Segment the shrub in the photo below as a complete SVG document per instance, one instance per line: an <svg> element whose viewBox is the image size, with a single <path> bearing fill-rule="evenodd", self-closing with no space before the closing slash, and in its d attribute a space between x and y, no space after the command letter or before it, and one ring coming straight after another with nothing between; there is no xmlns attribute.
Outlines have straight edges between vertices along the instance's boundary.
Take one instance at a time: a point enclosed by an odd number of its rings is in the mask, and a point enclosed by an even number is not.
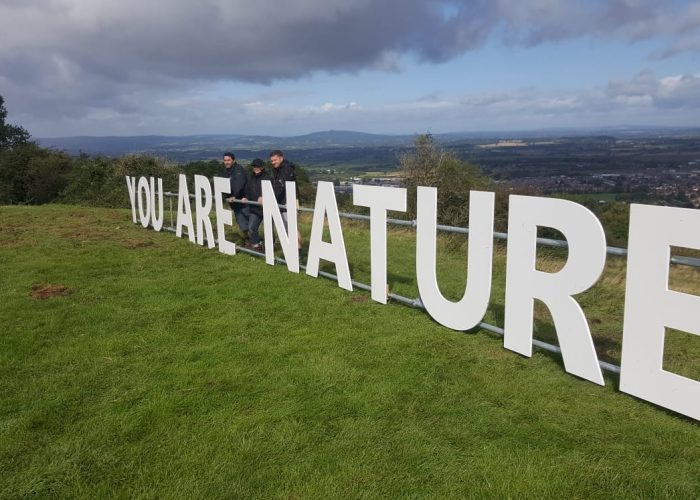
<svg viewBox="0 0 700 500"><path fill-rule="evenodd" d="M71 159L65 153L44 149L31 142L0 151L0 203L7 204L39 204L51 202L55 199L68 182L67 176L71 166Z"/></svg>
<svg viewBox="0 0 700 500"><path fill-rule="evenodd" d="M178 170L171 164L162 159L148 156L131 155L114 159L102 157L89 157L84 155L73 161L73 167L68 177L69 181L61 196L61 200L67 203L114 207L130 207L128 192L126 185L125 176L139 177L143 176L163 179L164 191L176 191Z"/></svg>

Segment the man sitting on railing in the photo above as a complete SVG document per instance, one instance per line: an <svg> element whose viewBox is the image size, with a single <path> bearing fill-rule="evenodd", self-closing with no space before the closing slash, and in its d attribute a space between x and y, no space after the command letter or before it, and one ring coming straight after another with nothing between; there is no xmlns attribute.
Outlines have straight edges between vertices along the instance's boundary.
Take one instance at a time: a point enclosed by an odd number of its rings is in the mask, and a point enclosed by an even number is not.
<svg viewBox="0 0 700 500"><path fill-rule="evenodd" d="M245 197L249 201L262 203L262 180L269 180L269 176L265 173L263 160L256 158L251 163L253 171L249 176L246 183ZM249 205L249 243L244 246L249 249L257 251L262 251L263 247L260 240L259 227L263 219L263 209L261 205Z"/></svg>
<svg viewBox="0 0 700 500"><path fill-rule="evenodd" d="M283 152L279 150L273 150L270 154L270 162L273 166L272 181L272 186L275 194L276 200L279 205L287 205L286 181L296 182L295 165L284 158ZM281 213L285 226L287 226L287 209L281 208ZM298 246L301 250L301 234L299 231L298 236Z"/></svg>
<svg viewBox="0 0 700 500"><path fill-rule="evenodd" d="M230 152L226 152L223 156L223 162L225 169L221 176L230 179L230 197L226 199L229 203L235 215L236 221L244 237L244 244L248 241L249 235L249 207L248 205L233 201L234 198L239 200L245 197L245 191L247 175L244 169L235 160L234 154Z"/></svg>

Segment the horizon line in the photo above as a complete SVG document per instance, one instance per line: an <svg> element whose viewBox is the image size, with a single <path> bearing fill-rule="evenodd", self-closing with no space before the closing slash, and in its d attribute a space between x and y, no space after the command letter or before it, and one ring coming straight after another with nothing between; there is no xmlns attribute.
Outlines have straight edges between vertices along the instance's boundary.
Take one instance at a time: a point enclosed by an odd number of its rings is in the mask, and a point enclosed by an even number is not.
<svg viewBox="0 0 700 500"><path fill-rule="evenodd" d="M398 137L407 137L428 134L435 136L455 135L494 134L506 134L547 132L570 131L597 131L638 129L657 130L693 130L700 129L700 125L657 125L635 124L620 124L618 125L584 126L572 126L514 129L491 129L464 131L434 132L427 130L423 132L401 133L390 132L382 133L345 129L327 129L293 135L273 135L261 133L253 133L249 134L230 132L195 133L189 134L167 134L149 133L134 135L121 135L117 134L107 135L89 135L83 134L60 136L35 136L36 139L104 138L160 137L172 138L195 137L233 136L244 137L267 137L283 139L288 139L332 132L339 133L352 133L373 136Z"/></svg>

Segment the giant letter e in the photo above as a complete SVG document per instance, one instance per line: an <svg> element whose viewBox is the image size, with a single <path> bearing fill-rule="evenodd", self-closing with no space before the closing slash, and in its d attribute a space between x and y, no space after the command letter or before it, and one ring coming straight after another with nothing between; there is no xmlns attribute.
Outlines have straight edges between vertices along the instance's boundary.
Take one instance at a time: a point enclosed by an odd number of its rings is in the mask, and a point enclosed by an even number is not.
<svg viewBox="0 0 700 500"><path fill-rule="evenodd" d="M625 310L620 385L620 390L690 417L700 421L700 382L662 369L666 326L700 336L700 297L668 289L670 246L700 249L700 210L640 205L631 205Z"/></svg>

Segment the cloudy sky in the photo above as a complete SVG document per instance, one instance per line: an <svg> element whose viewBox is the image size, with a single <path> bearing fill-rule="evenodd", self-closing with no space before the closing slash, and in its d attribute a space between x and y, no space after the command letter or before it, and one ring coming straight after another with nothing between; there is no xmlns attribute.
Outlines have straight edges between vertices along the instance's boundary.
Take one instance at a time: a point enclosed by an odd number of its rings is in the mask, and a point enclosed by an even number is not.
<svg viewBox="0 0 700 500"><path fill-rule="evenodd" d="M700 1L674 0L237 0L0 0L0 94L5 97L10 121L23 125L35 136L243 133L249 134L294 135L320 130L345 129L382 133L405 133L523 129L630 124L700 126Z"/></svg>

